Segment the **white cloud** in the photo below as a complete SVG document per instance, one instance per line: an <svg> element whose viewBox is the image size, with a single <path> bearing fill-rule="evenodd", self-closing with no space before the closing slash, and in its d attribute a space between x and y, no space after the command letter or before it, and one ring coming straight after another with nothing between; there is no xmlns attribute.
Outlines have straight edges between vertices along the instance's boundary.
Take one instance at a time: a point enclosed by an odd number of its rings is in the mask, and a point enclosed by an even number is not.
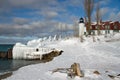
<svg viewBox="0 0 120 80"><path fill-rule="evenodd" d="M26 5L27 6L33 4L34 4L35 0L8 0L9 2L12 6L17 6L15 7L20 6L25 6Z"/></svg>
<svg viewBox="0 0 120 80"><path fill-rule="evenodd" d="M66 4L72 6L77 7L81 7L83 3L83 1L81 0L66 0Z"/></svg>
<svg viewBox="0 0 120 80"><path fill-rule="evenodd" d="M55 11L41 11L40 14L46 18L53 18L57 16L59 16L57 12Z"/></svg>
<svg viewBox="0 0 120 80"><path fill-rule="evenodd" d="M107 20L116 21L120 21L119 16L120 18L120 11L117 10L119 9L115 8L104 7L100 8L100 14L102 18L102 19Z"/></svg>
<svg viewBox="0 0 120 80"><path fill-rule="evenodd" d="M45 36L52 34L56 34L58 30L59 32L60 30L58 22L59 24L59 22L50 20L46 21L48 20L43 21L45 20L41 21L35 21L28 24L21 24L23 25L19 24L21 25L17 24L0 24L0 36L15 36L20 37L24 36L22 37L27 36L32 36L30 35L37 36L35 35L39 36L42 36L43 33L47 35ZM71 30L71 24L61 23L61 26L63 30Z"/></svg>
<svg viewBox="0 0 120 80"><path fill-rule="evenodd" d="M107 15L110 11L111 10L107 7L103 7L102 9L101 7L99 13L100 11L100 15L99 15L102 20L107 20L105 19L106 17L106 13ZM96 21L96 9L93 13L92 18L93 21Z"/></svg>
<svg viewBox="0 0 120 80"><path fill-rule="evenodd" d="M18 6L18 8L23 7L24 7L35 9L33 8L37 9L35 8L40 9L46 7L48 7L50 5L56 5L57 3L57 1L55 0L8 0L8 1L12 6L17 8Z"/></svg>
<svg viewBox="0 0 120 80"><path fill-rule="evenodd" d="M100 9L100 13L102 17L103 16L108 13L110 9L108 7L104 7Z"/></svg>
<svg viewBox="0 0 120 80"><path fill-rule="evenodd" d="M114 12L111 12L109 16L109 20L116 21L120 21L120 10L118 13Z"/></svg>
<svg viewBox="0 0 120 80"><path fill-rule="evenodd" d="M13 20L14 23L19 24L24 24L29 22L29 19L17 17L14 17Z"/></svg>
<svg viewBox="0 0 120 80"><path fill-rule="evenodd" d="M100 5L106 5L110 3L110 0L99 0Z"/></svg>

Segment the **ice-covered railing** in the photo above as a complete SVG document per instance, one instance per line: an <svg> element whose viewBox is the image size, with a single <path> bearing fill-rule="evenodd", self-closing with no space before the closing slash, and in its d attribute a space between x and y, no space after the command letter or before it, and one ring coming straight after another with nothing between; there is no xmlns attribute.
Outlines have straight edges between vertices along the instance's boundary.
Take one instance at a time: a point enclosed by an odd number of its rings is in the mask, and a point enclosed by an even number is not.
<svg viewBox="0 0 120 80"><path fill-rule="evenodd" d="M37 39L32 40L27 42L27 46L31 47L42 46L42 47L46 45L47 43L59 40L61 40L61 36L59 35L60 36L55 35L54 37L50 36L49 37L45 37Z"/></svg>

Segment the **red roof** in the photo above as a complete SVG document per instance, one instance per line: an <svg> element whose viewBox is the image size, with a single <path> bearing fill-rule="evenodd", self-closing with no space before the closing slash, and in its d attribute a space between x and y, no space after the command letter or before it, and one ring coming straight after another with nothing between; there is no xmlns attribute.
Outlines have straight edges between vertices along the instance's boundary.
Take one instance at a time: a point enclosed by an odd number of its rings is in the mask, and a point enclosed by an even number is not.
<svg viewBox="0 0 120 80"><path fill-rule="evenodd" d="M114 22L110 21L105 21L107 22L102 22L98 25L100 26L100 30L106 30L104 29L115 30L120 30L120 25L119 21ZM91 30L97 30L97 24L91 24ZM89 23L85 24L87 26L88 24ZM88 29L89 28L87 28L87 29Z"/></svg>

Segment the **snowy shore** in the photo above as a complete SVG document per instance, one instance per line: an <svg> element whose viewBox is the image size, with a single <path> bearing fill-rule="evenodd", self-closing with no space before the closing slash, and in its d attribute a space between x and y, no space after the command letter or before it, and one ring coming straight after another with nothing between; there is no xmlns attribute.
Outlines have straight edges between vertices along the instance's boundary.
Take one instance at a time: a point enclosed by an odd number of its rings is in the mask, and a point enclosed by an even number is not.
<svg viewBox="0 0 120 80"><path fill-rule="evenodd" d="M71 38L69 39L56 41L51 43L47 43L46 47L52 47L60 49L64 51L63 54L55 58L52 61L45 63L36 64L23 67L14 72L13 71L13 75L5 79L6 80L114 80L120 80L120 75L119 77L120 71L120 41L110 42L105 42L106 39L102 36L100 37L100 41L93 42L92 37L85 38L85 40L82 44L79 39L80 38ZM69 68L71 64L73 64L75 62L79 63L84 74L84 77L80 78L81 77L76 77L72 79L68 77L66 73L62 73L58 72L52 74L52 70L58 68ZM120 38L119 35L118 36L110 38L106 38L108 39L112 39L111 40L116 38ZM100 74L98 75L93 73L94 71L98 71ZM112 77L108 76L110 75L114 76Z"/></svg>

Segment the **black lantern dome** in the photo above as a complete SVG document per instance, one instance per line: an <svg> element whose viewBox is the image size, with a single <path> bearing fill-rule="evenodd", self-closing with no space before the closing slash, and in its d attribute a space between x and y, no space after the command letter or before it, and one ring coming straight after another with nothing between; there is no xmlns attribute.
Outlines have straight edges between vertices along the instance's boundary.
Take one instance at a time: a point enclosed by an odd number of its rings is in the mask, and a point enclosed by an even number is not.
<svg viewBox="0 0 120 80"><path fill-rule="evenodd" d="M79 23L84 23L84 19L82 17L79 19Z"/></svg>

